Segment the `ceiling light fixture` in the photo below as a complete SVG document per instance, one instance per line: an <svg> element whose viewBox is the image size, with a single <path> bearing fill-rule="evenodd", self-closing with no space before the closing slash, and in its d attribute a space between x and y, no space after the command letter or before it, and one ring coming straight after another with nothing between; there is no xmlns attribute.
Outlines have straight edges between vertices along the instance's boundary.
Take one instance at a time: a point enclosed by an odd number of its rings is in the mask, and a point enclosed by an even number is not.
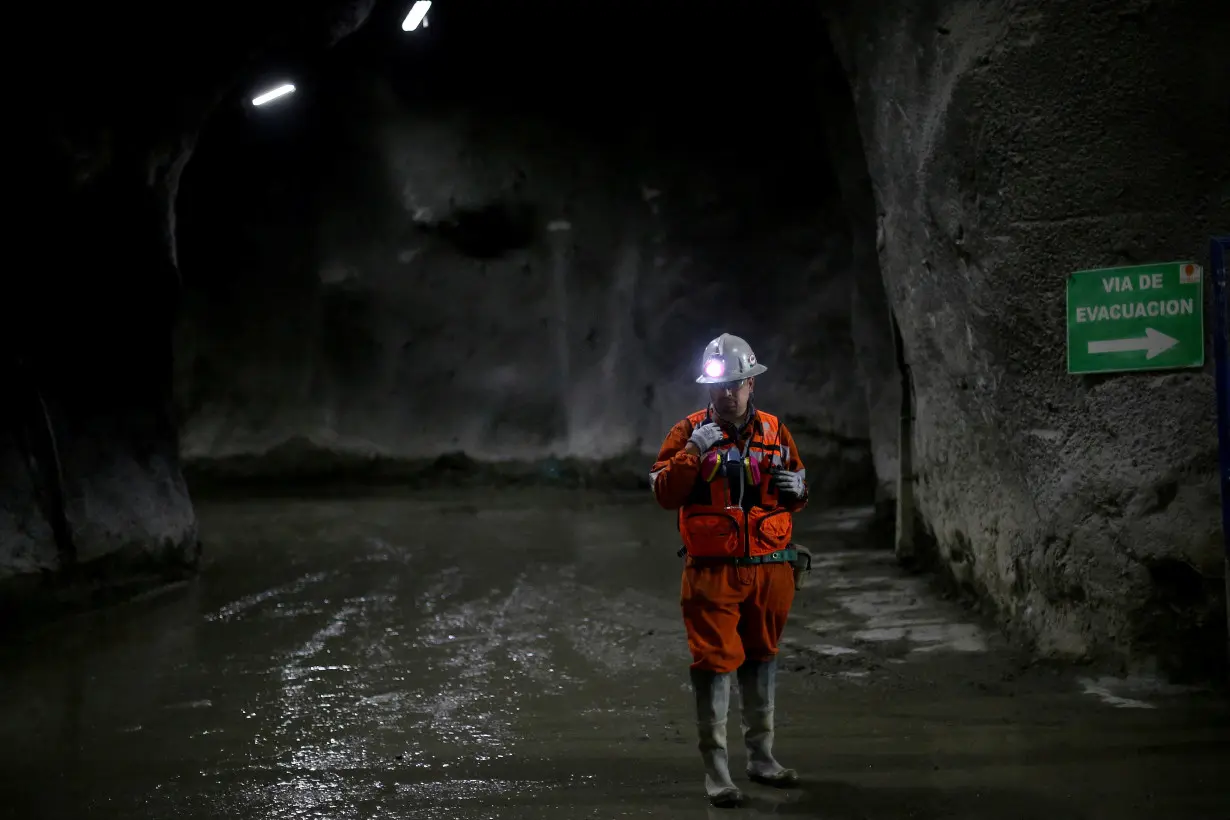
<svg viewBox="0 0 1230 820"><path fill-rule="evenodd" d="M422 24L425 28L427 25L426 16L431 7L432 3L428 0L416 0L410 10L403 22L402 27L403 31L414 31Z"/></svg>
<svg viewBox="0 0 1230 820"><path fill-rule="evenodd" d="M295 91L295 85L286 83L261 94L252 99L252 106L259 106L287 95Z"/></svg>

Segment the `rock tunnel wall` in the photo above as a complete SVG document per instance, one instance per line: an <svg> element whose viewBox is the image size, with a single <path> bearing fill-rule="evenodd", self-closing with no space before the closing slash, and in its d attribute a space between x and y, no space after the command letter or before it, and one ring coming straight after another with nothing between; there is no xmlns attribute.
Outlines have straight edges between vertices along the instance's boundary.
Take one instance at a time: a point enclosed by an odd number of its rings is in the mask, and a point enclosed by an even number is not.
<svg viewBox="0 0 1230 820"><path fill-rule="evenodd" d="M785 418L801 442L819 495L836 500L869 500L876 491L866 407L852 335L853 235L831 168L820 105L782 107L786 92L817 92L799 72L781 95L746 105L745 120L730 121L722 104L698 105L695 117L664 118L643 101L617 101L601 126L572 111L539 112L533 100L409 99L342 45L314 92L205 134L185 177L179 204L181 261L187 285L177 356L183 452L197 475L290 477L334 473L339 463L412 464L458 450L477 460L620 460L638 484L669 426L706 400L694 380L702 346L725 329L747 337L770 370L757 384L758 405ZM753 70L743 83L762 84L772 65ZM880 347L892 345L883 326Z"/></svg>
<svg viewBox="0 0 1230 820"><path fill-rule="evenodd" d="M879 261L904 340L917 408L914 432L918 507L946 565L957 579L991 598L1009 625L1034 639L1042 653L1069 656L1106 654L1192 668L1219 662L1224 631L1212 370L1084 377L1066 375L1064 275L1076 269L1205 257L1208 237L1230 225L1230 171L1224 134L1230 111L1223 33L1230 28L1230 7L1176 2L893 3L881 0L831 9L831 33L852 84L873 186L880 233Z"/></svg>

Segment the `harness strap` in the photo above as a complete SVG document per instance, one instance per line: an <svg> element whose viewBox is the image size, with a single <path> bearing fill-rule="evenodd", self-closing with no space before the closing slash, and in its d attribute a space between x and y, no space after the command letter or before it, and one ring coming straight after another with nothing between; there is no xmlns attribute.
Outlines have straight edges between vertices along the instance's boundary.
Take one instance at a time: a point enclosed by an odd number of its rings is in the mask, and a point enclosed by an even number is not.
<svg viewBox="0 0 1230 820"><path fill-rule="evenodd" d="M717 565L733 565L740 566L787 562L792 563L798 559L798 551L791 546L762 556L714 557L692 557L693 564L698 566ZM677 554L682 558L686 553L686 548L682 548Z"/></svg>

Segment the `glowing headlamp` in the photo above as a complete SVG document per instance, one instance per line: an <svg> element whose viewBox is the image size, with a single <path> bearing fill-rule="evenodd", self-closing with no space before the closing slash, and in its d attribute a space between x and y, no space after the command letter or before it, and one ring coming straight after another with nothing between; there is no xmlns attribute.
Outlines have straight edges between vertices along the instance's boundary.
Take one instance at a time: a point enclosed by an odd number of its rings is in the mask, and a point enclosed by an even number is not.
<svg viewBox="0 0 1230 820"><path fill-rule="evenodd" d="M720 359L714 359L707 361L704 367L704 371L707 377L716 379L720 377L724 374L725 368L724 362Z"/></svg>

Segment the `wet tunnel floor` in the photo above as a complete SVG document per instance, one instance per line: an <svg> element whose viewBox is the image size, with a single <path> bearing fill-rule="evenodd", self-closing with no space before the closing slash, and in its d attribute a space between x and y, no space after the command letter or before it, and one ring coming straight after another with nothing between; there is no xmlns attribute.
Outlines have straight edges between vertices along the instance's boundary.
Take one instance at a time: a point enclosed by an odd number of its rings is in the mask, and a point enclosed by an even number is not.
<svg viewBox="0 0 1230 820"><path fill-rule="evenodd" d="M744 783L752 802L740 810L713 810L704 803L686 680L687 651L680 621L673 521L646 498L522 491L502 493L495 502L415 495L336 500L260 500L198 504L208 556L200 579L171 592L49 626L0 650L0 814L20 818L459 818L753 817L767 815L824 818L1225 819L1230 801L1230 711L1223 697L1022 664L995 633L896 568L889 554L868 544L864 510L809 511L800 516L797 540L817 551L816 570L795 604L780 681L778 755L804 774L804 788L782 793ZM732 715L732 748L738 749L737 715Z"/></svg>

